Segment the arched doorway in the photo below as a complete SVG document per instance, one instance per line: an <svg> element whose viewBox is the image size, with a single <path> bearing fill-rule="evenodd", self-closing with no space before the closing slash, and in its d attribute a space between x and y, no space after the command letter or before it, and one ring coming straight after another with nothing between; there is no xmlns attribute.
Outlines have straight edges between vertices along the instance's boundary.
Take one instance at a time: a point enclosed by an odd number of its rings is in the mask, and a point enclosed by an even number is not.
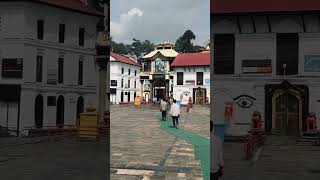
<svg viewBox="0 0 320 180"><path fill-rule="evenodd" d="M38 94L35 100L35 124L36 128L42 128L43 126L43 96L39 94L39 96Z"/></svg>
<svg viewBox="0 0 320 180"><path fill-rule="evenodd" d="M302 135L305 130L306 132L306 117L308 112L309 106L309 91L308 86L304 85L300 85L292 84L288 81L284 81L280 84L271 84L265 86L265 107L266 105L265 114L265 128L267 133L289 136L298 136Z"/></svg>
<svg viewBox="0 0 320 180"><path fill-rule="evenodd" d="M76 119L77 117L77 121L76 123L78 127L80 124L80 113L84 112L84 100L82 96L80 96L77 101L77 115Z"/></svg>
<svg viewBox="0 0 320 180"><path fill-rule="evenodd" d="M272 128L275 133L283 135L294 136L299 136L299 127L301 127L300 122L302 110L301 102L301 98L298 93L296 94L293 92L287 91L283 91L279 90L279 92L274 95L273 100L273 115L274 115L272 119L273 123L272 122L273 127Z"/></svg>
<svg viewBox="0 0 320 180"><path fill-rule="evenodd" d="M121 103L123 103L124 99L124 94L125 93L121 92Z"/></svg>
<svg viewBox="0 0 320 180"><path fill-rule="evenodd" d="M56 121L56 125L60 128L63 128L64 122L64 98L61 94L58 98L57 103Z"/></svg>
<svg viewBox="0 0 320 180"><path fill-rule="evenodd" d="M194 89L194 98L195 102L193 103L198 104L203 104L205 103L206 95L206 89L198 88L196 89Z"/></svg>
<svg viewBox="0 0 320 180"><path fill-rule="evenodd" d="M168 90L166 87L166 83L165 79L161 78L155 78L153 82L153 88L152 90L154 94L154 97L158 98L156 99L159 100L165 98Z"/></svg>
<svg viewBox="0 0 320 180"><path fill-rule="evenodd" d="M144 98L146 102L150 102L149 101L150 96L149 93L145 93L145 97Z"/></svg>

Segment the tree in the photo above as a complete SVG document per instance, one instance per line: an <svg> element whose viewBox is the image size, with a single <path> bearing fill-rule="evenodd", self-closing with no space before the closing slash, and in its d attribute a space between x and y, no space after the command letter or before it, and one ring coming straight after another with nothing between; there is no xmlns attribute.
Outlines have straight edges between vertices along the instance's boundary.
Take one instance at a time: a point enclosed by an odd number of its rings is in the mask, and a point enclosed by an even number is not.
<svg viewBox="0 0 320 180"><path fill-rule="evenodd" d="M129 51L128 50L125 44L121 43L119 43L119 44L113 41L111 43L112 47L112 51L115 53L120 54L128 54Z"/></svg>
<svg viewBox="0 0 320 180"><path fill-rule="evenodd" d="M140 62L141 62L142 57L146 54L152 51L153 49L154 44L149 41L150 40L145 40L141 42L141 41L134 38L133 39L133 43L131 45L132 54L134 54L137 58L139 63Z"/></svg>
<svg viewBox="0 0 320 180"><path fill-rule="evenodd" d="M184 34L177 39L175 46L176 47L175 50L180 53L187 53L194 52L195 50L195 48L192 42L190 42L196 38L196 37L192 31L190 30L186 30Z"/></svg>

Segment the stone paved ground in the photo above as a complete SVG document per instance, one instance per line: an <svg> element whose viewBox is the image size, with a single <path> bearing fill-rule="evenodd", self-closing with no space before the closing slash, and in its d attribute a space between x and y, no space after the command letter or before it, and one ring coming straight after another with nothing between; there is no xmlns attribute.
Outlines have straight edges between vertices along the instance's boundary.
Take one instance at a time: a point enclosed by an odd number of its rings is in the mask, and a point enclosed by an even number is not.
<svg viewBox="0 0 320 180"><path fill-rule="evenodd" d="M146 175L145 179L169 179L173 180L186 179L191 180L203 179L199 161L195 159L194 149L193 145L189 144L185 141L167 133L160 129L160 120L154 115L159 112L158 108L142 108L113 106L111 109L111 166L113 170L111 177L111 179L143 179L143 171L150 171L150 176ZM194 118L201 113L201 112L196 112L189 115L189 120L185 121L181 121L180 128L197 133L206 135L209 131L209 116L201 116L201 118ZM202 109L202 114L206 111L206 115L210 109ZM185 115L183 113L181 119L183 120Z"/></svg>
<svg viewBox="0 0 320 180"><path fill-rule="evenodd" d="M225 153L225 175L223 180L264 180L316 180L320 179L320 146L314 146L310 144L304 144L296 143L296 138L278 137L270 136L268 139L260 154L259 158L256 162L251 164L250 162L242 160L243 154L243 144L239 143L224 143Z"/></svg>
<svg viewBox="0 0 320 180"><path fill-rule="evenodd" d="M74 140L50 141L37 142L21 138L0 138L0 180L51 180L68 180L72 179L83 180L97 180L106 179L106 143L88 142L78 142Z"/></svg>

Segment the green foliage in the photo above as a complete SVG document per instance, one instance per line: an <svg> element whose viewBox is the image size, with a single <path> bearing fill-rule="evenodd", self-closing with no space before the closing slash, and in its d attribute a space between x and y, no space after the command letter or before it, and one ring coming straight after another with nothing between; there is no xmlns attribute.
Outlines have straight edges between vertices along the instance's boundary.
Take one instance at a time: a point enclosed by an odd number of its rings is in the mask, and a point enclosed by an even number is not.
<svg viewBox="0 0 320 180"><path fill-rule="evenodd" d="M179 53L191 53L199 50L203 48L202 47L197 45L193 45L192 40L195 40L196 36L194 34L191 30L186 30L184 34L177 39L175 46L175 50Z"/></svg>
<svg viewBox="0 0 320 180"><path fill-rule="evenodd" d="M127 54L134 55L136 58L137 56L138 61L140 61L142 57L146 54L151 52L154 48L154 44L152 43L148 40L141 41L134 38L132 43L130 44L117 43L113 41L112 42L112 50L114 53L121 54Z"/></svg>

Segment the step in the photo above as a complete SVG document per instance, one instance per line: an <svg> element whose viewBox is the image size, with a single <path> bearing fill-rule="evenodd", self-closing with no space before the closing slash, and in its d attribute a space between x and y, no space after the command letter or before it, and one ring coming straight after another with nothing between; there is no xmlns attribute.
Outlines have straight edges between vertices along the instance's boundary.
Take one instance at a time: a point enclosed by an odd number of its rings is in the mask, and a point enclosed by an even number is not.
<svg viewBox="0 0 320 180"><path fill-rule="evenodd" d="M224 140L226 142L244 142L246 140L246 136L228 136L230 135L226 136L225 135Z"/></svg>

